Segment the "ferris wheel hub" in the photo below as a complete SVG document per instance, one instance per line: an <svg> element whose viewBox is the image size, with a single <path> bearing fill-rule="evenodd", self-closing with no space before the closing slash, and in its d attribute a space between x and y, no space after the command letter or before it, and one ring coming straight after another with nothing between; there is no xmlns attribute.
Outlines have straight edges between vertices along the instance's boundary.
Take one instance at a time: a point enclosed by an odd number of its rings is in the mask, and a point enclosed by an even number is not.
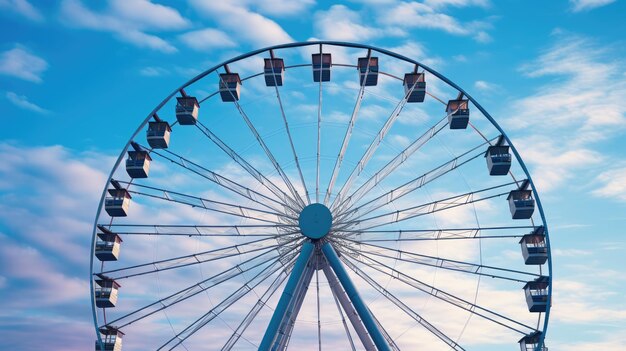
<svg viewBox="0 0 626 351"><path fill-rule="evenodd" d="M330 230L332 223L332 215L329 209L324 205L319 203L315 203L307 206L302 210L299 216L299 227L302 234L307 237L315 240L320 239L327 235Z"/></svg>

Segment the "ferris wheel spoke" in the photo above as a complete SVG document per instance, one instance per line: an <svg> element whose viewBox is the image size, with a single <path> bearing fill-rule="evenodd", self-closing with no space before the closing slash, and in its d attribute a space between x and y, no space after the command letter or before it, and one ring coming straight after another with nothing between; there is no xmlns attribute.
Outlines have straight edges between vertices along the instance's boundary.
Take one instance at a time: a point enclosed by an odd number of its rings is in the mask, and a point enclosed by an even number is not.
<svg viewBox="0 0 626 351"><path fill-rule="evenodd" d="M483 235L482 232L489 231L500 231L529 229L533 230L537 228L536 226L500 226L498 227L451 228L423 229L378 230L346 230L334 234L339 238L351 238L361 243L372 242L392 242L415 241L435 241L458 240L506 239L520 238L525 234L499 235L501 234Z"/></svg>
<svg viewBox="0 0 626 351"><path fill-rule="evenodd" d="M331 205L330 209L334 211L339 204L343 201L346 194L350 189L353 183L361 174L369 161L376 151L398 117L406 104L410 95L413 91L416 85L415 83L411 88L398 103L385 123L368 147L366 151L361 158L342 187Z"/></svg>
<svg viewBox="0 0 626 351"><path fill-rule="evenodd" d="M173 152L163 148L163 153L154 149L150 153L155 154L192 172L228 190L246 198L260 205L278 212L292 215L296 213L294 209L283 203L275 199L260 193L245 186L233 180L208 169ZM167 157L164 153L171 155Z"/></svg>
<svg viewBox="0 0 626 351"><path fill-rule="evenodd" d="M291 207L297 213L297 209L303 206L295 199L291 197L254 167L231 148L198 120L196 126L204 135L221 149L232 159L237 163L260 183L276 196L287 206Z"/></svg>
<svg viewBox="0 0 626 351"><path fill-rule="evenodd" d="M365 258L367 262L352 256L352 259L371 269L384 274L405 284L447 303L481 317L494 323L523 335L527 334L529 330L534 332L534 328L511 318L461 298L445 291L423 282L392 267L378 260L363 254L359 256ZM529 329L525 331L517 329L520 327Z"/></svg>
<svg viewBox="0 0 626 351"><path fill-rule="evenodd" d="M341 221L350 218L358 217L361 213L369 213L394 201L416 190L458 168L483 155L483 151L474 154L475 151L484 147L488 142L484 142L467 151L413 179L408 182L389 191L357 207L350 209L346 206L346 210L342 212L338 211L337 221ZM356 204L356 200L350 203Z"/></svg>
<svg viewBox="0 0 626 351"><path fill-rule="evenodd" d="M257 236L268 237L278 237L284 235L298 234L297 225L291 225L265 224L263 225L194 225L156 224L131 224L127 223L121 224L106 224L97 224L98 228L102 227L110 229L119 235L174 236L180 236L191 237L196 236L219 237L253 237Z"/></svg>
<svg viewBox="0 0 626 351"><path fill-rule="evenodd" d="M243 109L240 103L239 105L238 99L233 98L234 105L245 122L270 161L273 165L275 169L283 180L286 186L287 186L293 197L300 205L300 206L304 206L304 203L301 197L284 171L263 139L256 128ZM220 80L224 84L221 77L220 75ZM234 94L230 90L231 95Z"/></svg>
<svg viewBox="0 0 626 351"><path fill-rule="evenodd" d="M299 175L306 198L309 205L311 203L310 196L303 174L302 169L300 165L299 160L293 141L285 111L280 94L280 90L279 90L275 75L273 75L275 91L281 114L285 127L286 132L294 159ZM271 69L274 70L273 60L270 60ZM273 51L270 51L270 53L273 59Z"/></svg>
<svg viewBox="0 0 626 351"><path fill-rule="evenodd" d="M264 306L266 306L269 300L276 292L289 275L289 269L293 266L290 264L284 267L272 283L258 300L257 302L238 326L222 348L221 351L231 350L242 336Z"/></svg>
<svg viewBox="0 0 626 351"><path fill-rule="evenodd" d="M122 328L146 318L156 313L171 307L201 293L221 285L223 283L231 280L243 275L247 272L256 270L266 265L272 266L292 257L292 254L287 255L284 260L276 256L264 257L273 252L273 250L259 254L223 271L213 275L205 279L177 291L165 297L150 303L113 320L107 323L107 325L117 325Z"/></svg>
<svg viewBox="0 0 626 351"><path fill-rule="evenodd" d="M322 107L322 86L323 79L319 79L318 109L317 120L317 132L316 155L316 190L315 188L316 196L316 203L319 203L319 199L320 191L319 187L320 183L320 165L321 143L321 129ZM320 43L319 48L319 54L322 55L322 46Z"/></svg>
<svg viewBox="0 0 626 351"><path fill-rule="evenodd" d="M146 190L146 192L142 192L134 190L128 190L129 193L166 201L183 204L196 208L202 208L209 211L212 211L248 219L277 224L285 224L285 219L295 224L296 218L283 214L250 207L233 204L215 200L208 199L155 187L137 184L136 183L132 186ZM131 183L120 181L118 182L130 185ZM288 221L286 224L290 224Z"/></svg>
<svg viewBox="0 0 626 351"><path fill-rule="evenodd" d="M172 350L201 329L238 301L247 295L251 291L276 273L282 271L283 267L282 261L278 260L279 265L276 267L276 262L268 266L255 275L227 297L221 301L210 310L197 319L161 346L156 350L161 350L165 349ZM295 260L292 256L291 260Z"/></svg>
<svg viewBox="0 0 626 351"><path fill-rule="evenodd" d="M336 159L332 174L326 192L323 204L328 205L330 197L340 170L345 153L352 135L352 133L361 105L364 96L367 77L369 73L369 69L371 53L371 50L368 50L366 72L363 82L360 87L349 123L346 130L340 150Z"/></svg>
<svg viewBox="0 0 626 351"><path fill-rule="evenodd" d="M345 198L343 201L336 206L337 213L343 212L342 209L348 208L353 204L357 202L373 188L379 184L398 167L404 163L410 157L448 125L447 117L444 117L403 150L383 167L379 170L353 193Z"/></svg>
<svg viewBox="0 0 626 351"><path fill-rule="evenodd" d="M365 230L408 220L413 218L438 212L483 201L506 195L510 192L505 192L477 197L476 194L495 190L515 184L515 182L508 183L458 195L422 204L399 210L361 219L355 219L337 223L337 226L332 229L335 231L339 231L350 228L356 225L360 225Z"/></svg>
<svg viewBox="0 0 626 351"><path fill-rule="evenodd" d="M464 348L429 322L381 285L355 265L353 262L344 255L342 257L342 261L375 290L390 301L397 307L421 325L428 331L444 342L453 350L464 351Z"/></svg>
<svg viewBox="0 0 626 351"><path fill-rule="evenodd" d="M98 273L104 275L117 274L112 278L116 280L120 280L148 274L153 274L159 272L225 259L236 256L262 251L270 252L279 247L294 243L298 238L289 239L283 243L271 245L265 245L265 243L276 240L275 238L269 237L240 244L227 246L222 248L214 249L197 253L170 258L106 271Z"/></svg>
<svg viewBox="0 0 626 351"><path fill-rule="evenodd" d="M373 244L359 242L347 239L343 239L354 244L361 245L360 251L357 251L348 245L343 245L345 248L361 255L371 255L393 260L417 264L418 265L427 266L464 273L483 276L522 283L528 283L529 277L534 278L540 277L540 274L474 263L415 253ZM512 276L499 275L507 272ZM392 254L387 254L382 252L389 252Z"/></svg>

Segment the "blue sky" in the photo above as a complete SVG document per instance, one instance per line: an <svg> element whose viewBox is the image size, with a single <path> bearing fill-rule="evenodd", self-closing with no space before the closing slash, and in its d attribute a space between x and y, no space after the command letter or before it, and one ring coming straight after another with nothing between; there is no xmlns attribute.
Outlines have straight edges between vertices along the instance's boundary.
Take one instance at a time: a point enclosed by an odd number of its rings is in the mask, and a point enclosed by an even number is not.
<svg viewBox="0 0 626 351"><path fill-rule="evenodd" d="M0 0L0 108L3 125L0 132L0 335L6 348L18 350L53 349L76 350L91 346L94 338L89 307L88 273L90 233L102 186L119 152L141 121L168 93L197 74L230 57L274 44L317 39L357 42L387 48L430 65L469 92L493 115L511 137L534 177L551 229L555 285L553 308L547 345L556 350L621 350L626 344L626 280L624 276L626 241L622 232L626 224L626 45L625 2L617 0L504 1L486 0L426 0L419 2L391 0L348 1L340 4L316 0L225 1L217 3L202 0L149 2L145 0L93 2L74 0L39 2L23 0ZM209 91L194 87L191 93L200 95Z"/></svg>

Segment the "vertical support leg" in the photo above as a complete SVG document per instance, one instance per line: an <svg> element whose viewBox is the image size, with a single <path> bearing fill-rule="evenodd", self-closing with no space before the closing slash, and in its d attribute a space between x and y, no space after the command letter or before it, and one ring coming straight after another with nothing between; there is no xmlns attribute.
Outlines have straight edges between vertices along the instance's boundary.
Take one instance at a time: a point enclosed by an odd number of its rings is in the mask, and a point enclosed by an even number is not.
<svg viewBox="0 0 626 351"><path fill-rule="evenodd" d="M297 318L305 297L313 275L315 271L315 264L314 260L310 260L303 273L303 277L294 292L293 304L289 306L282 323L278 331L278 334L272 347L272 350L284 350L287 346L291 336L295 323L295 319Z"/></svg>
<svg viewBox="0 0 626 351"><path fill-rule="evenodd" d="M326 242L322 247L322 251L328 262L348 296L361 319L378 350L383 351L392 351L377 325L371 313L358 293L347 272L343 266L336 252L330 243Z"/></svg>
<svg viewBox="0 0 626 351"><path fill-rule="evenodd" d="M303 277L303 273L311 257L314 248L314 244L307 240L303 245L299 256L296 261L277 306L271 319L263 338L258 350L261 351L269 351L274 343L280 327L283 323L283 321L289 306L292 305L296 288Z"/></svg>
<svg viewBox="0 0 626 351"><path fill-rule="evenodd" d="M330 288L339 301L343 309L360 339L366 351L376 351L376 348L370 336L345 292L341 287L339 282L329 265L325 264L323 267L323 271L329 283Z"/></svg>

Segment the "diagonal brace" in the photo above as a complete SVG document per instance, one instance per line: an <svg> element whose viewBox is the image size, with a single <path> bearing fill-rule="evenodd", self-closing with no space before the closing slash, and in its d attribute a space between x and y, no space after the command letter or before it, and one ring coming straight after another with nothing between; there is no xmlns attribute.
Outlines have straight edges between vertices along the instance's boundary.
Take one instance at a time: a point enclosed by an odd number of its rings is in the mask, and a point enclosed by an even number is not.
<svg viewBox="0 0 626 351"><path fill-rule="evenodd" d="M350 299L362 322L367 330L378 350L385 351L391 351L391 348L378 327L372 315L359 294L356 288L352 282L347 272L343 266L336 252L330 243L326 242L322 247L322 252L326 258L330 266L333 270L346 293Z"/></svg>
<svg viewBox="0 0 626 351"><path fill-rule="evenodd" d="M278 335L279 328L280 328L287 313L288 308L296 297L294 295L296 289L303 277L305 268L310 260L315 246L312 242L306 241L303 245L300 253L296 261L283 292L268 326L258 350L261 351L269 351L271 350Z"/></svg>

